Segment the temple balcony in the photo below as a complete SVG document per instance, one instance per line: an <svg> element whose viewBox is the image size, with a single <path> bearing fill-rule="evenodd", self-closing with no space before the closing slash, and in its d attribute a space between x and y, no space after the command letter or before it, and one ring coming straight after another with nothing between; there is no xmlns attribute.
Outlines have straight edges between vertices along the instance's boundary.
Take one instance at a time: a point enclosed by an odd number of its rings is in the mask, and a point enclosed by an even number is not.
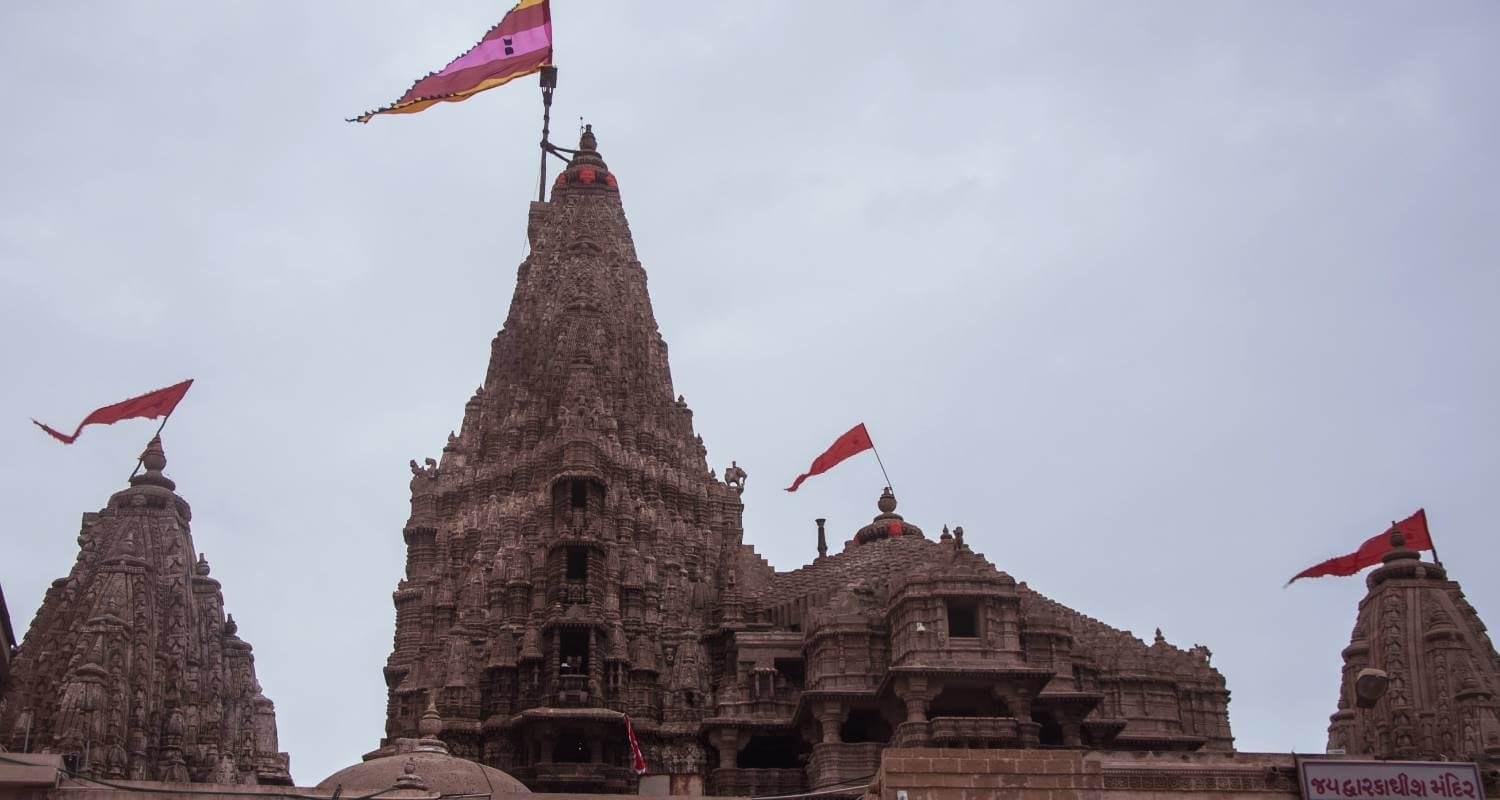
<svg viewBox="0 0 1500 800"><path fill-rule="evenodd" d="M587 707L591 705L591 695L588 676L581 674L569 674L559 676L555 705L559 707Z"/></svg>

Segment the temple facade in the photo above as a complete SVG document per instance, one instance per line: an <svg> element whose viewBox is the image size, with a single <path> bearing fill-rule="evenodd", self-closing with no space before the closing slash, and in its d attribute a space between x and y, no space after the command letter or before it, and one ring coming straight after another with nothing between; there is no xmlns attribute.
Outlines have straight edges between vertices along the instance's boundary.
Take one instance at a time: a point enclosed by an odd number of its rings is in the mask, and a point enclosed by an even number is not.
<svg viewBox="0 0 1500 800"><path fill-rule="evenodd" d="M1052 601L1002 572L968 546L960 529L931 538L899 515L889 490L878 499L878 514L838 552L792 572L777 573L743 541L741 493L747 474L735 463L720 480L709 467L688 406L675 388L620 198L619 181L605 164L590 129L546 202L532 203L528 231L532 251L520 266L508 318L492 344L488 371L438 458L413 463L405 576L395 589L396 634L384 674L389 688L386 737L370 758L386 757L418 736L423 717L442 719L439 736L454 753L506 771L537 791L636 792L624 724L630 717L659 792L771 795L874 774L885 747L1086 747L1127 750L1229 751L1228 693L1205 648L1177 649L1158 636L1151 645Z"/></svg>
<svg viewBox="0 0 1500 800"><path fill-rule="evenodd" d="M228 784L290 784L287 754L278 752L274 707L256 681L251 646L237 636L234 618L225 615L222 591L203 554L196 555L189 526L192 510L162 471L167 463L160 439L155 438L142 457L143 470L98 513L84 513L77 560L68 575L53 582L15 656L0 703L0 732L11 752L61 754L71 774L92 778Z"/></svg>

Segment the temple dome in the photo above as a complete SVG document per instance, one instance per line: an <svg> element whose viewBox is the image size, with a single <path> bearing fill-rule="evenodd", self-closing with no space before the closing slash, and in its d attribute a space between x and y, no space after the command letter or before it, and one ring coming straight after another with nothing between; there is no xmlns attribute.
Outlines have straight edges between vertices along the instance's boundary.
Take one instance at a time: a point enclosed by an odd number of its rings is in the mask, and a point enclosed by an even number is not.
<svg viewBox="0 0 1500 800"><path fill-rule="evenodd" d="M395 787L429 792L434 796L476 798L488 797L499 798L514 794L530 793L529 789L520 781L500 770L450 755L439 740L425 738L421 740L397 739L395 754L373 758L334 773L317 784L317 788L331 792L340 785L344 796L366 795Z"/></svg>

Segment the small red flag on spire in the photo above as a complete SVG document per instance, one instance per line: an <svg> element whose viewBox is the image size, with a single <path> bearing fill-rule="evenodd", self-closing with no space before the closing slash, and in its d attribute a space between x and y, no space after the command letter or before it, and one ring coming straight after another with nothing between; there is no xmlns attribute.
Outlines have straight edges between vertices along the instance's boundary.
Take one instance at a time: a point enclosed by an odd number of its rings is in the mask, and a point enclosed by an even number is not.
<svg viewBox="0 0 1500 800"><path fill-rule="evenodd" d="M134 418L155 418L170 415L194 382L190 379L177 384L117 403L97 409L89 414L77 427L72 435L65 434L34 419L32 421L47 433L65 444L71 444L76 440L84 427L93 424L112 424L122 420Z"/></svg>
<svg viewBox="0 0 1500 800"><path fill-rule="evenodd" d="M850 457L865 450L873 449L873 443L862 422L841 436L823 453L814 460L806 473L799 475L786 491L793 492L809 477L823 473Z"/></svg>
<svg viewBox="0 0 1500 800"><path fill-rule="evenodd" d="M1432 550L1433 546L1424 509L1419 508L1416 512L1406 519L1394 523L1383 532L1365 541L1355 552L1329 559L1306 569L1294 576L1286 585L1298 579L1326 576L1347 576L1352 575L1367 567L1380 563L1383 557L1394 549L1390 541L1391 531L1399 531L1405 539L1404 548L1417 551Z"/></svg>

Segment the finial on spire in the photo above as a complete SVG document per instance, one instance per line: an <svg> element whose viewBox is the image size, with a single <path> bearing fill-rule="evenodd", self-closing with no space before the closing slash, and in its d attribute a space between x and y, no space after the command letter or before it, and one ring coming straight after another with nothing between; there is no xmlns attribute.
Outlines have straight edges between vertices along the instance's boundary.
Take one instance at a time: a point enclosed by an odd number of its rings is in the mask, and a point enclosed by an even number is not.
<svg viewBox="0 0 1500 800"><path fill-rule="evenodd" d="M161 472L167 464L160 436L156 435L150 442L140 458L142 465L149 471Z"/></svg>
<svg viewBox="0 0 1500 800"><path fill-rule="evenodd" d="M826 518L817 518L815 521L817 528L817 549L819 558L826 557L828 548L826 540L825 528Z"/></svg>
<svg viewBox="0 0 1500 800"><path fill-rule="evenodd" d="M135 486L144 484L163 487L169 490L175 490L175 483L163 475L162 470L166 467L167 461L159 433L149 443L139 458L137 471L144 466L145 474L133 474L130 479L130 485Z"/></svg>
<svg viewBox="0 0 1500 800"><path fill-rule="evenodd" d="M423 778L417 773L415 759L409 756L404 765L402 774L396 778L395 784L397 789L423 791L427 791L429 787Z"/></svg>
<svg viewBox="0 0 1500 800"><path fill-rule="evenodd" d="M436 738L443 728L443 720L435 706L435 698L429 694L429 703L418 724L418 733L425 739Z"/></svg>
<svg viewBox="0 0 1500 800"><path fill-rule="evenodd" d="M580 136L579 151L597 151L597 142L591 123L583 126Z"/></svg>
<svg viewBox="0 0 1500 800"><path fill-rule="evenodd" d="M897 506L897 501L890 487L886 485L876 505L880 511L887 514L894 512Z"/></svg>

